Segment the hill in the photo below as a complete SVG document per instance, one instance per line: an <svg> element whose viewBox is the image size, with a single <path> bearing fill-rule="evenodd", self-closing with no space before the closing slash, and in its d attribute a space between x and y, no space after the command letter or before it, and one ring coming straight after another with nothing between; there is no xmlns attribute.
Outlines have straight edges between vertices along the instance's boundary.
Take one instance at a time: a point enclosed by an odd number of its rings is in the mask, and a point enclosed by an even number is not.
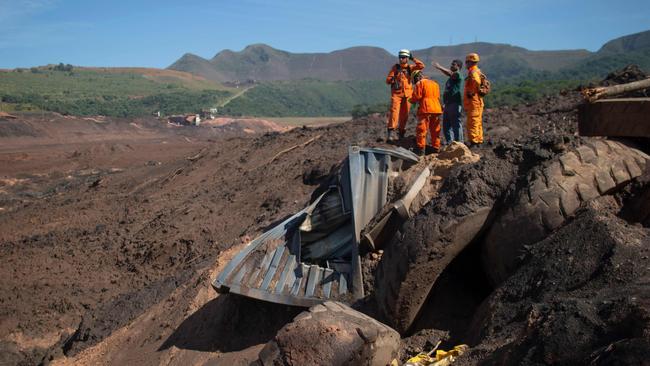
<svg viewBox="0 0 650 366"><path fill-rule="evenodd" d="M254 80L262 81L285 80L298 80L306 78L311 78L330 81L337 80L362 80L375 79L386 72L386 66L393 62L394 57L383 49L375 47L355 47L327 53L292 53L275 49L262 43L248 46L240 52L225 50L218 53L209 61L195 55L187 54L169 67L169 69L189 72L219 82Z"/></svg>
<svg viewBox="0 0 650 366"><path fill-rule="evenodd" d="M607 54L627 52L637 51L650 48L650 31L645 31L621 37L608 42L602 46L598 53L599 54Z"/></svg>
<svg viewBox="0 0 650 366"><path fill-rule="evenodd" d="M354 47L327 53L291 53L256 43L239 52L224 49L209 60L187 53L166 70L143 68L76 68L66 65L0 71L0 109L5 111L22 110L46 110L75 115L140 116L159 111L165 114L193 112L210 107L219 107L220 114L255 116L344 116L385 111L388 90L383 80L395 57L384 49L373 47ZM424 72L442 84L445 78L429 65L435 61L444 65L472 51L481 54L481 67L493 83L493 93L485 100L489 107L533 101L545 95L601 79L612 70L635 64L650 71L650 30L608 41L597 53L584 50L533 51L511 45L480 42L451 46L438 46L412 51L429 66ZM245 83L246 89L226 88L222 83Z"/></svg>
<svg viewBox="0 0 650 366"><path fill-rule="evenodd" d="M433 47L413 52L429 66L433 62L438 62L445 66L450 64L453 59L463 59L466 54L476 51L481 57L481 68L490 74L490 78L494 80L501 80L535 72L552 72L574 64L585 59L591 55L589 51L583 50L537 51L533 51L520 47L504 44L496 44L481 42L453 46Z"/></svg>
<svg viewBox="0 0 650 366"><path fill-rule="evenodd" d="M356 47L325 53L292 53L276 49L264 44L250 45L240 52L228 50L219 52L212 59L207 60L195 55L186 54L168 68L188 72L216 81L225 82L252 80L264 81L295 80L310 78L328 81L347 80L370 80L383 78L391 64L396 62L395 56L383 49L375 47ZM496 79L511 76L512 72L521 73L532 71L555 71L591 56L588 50L546 51L531 51L524 48L503 44L494 44L481 42L450 46L438 46L412 51L428 65L434 60L447 65L455 58L460 58L470 52L478 52L481 56L485 67L494 70L493 74Z"/></svg>
<svg viewBox="0 0 650 366"><path fill-rule="evenodd" d="M0 72L0 96L4 110L47 110L65 114L86 115L130 116L145 115L158 111L165 113L177 113L190 112L216 104L231 94L228 88L215 82L193 74L177 71L146 68L76 68L70 65L60 65L26 69L18 69Z"/></svg>
<svg viewBox="0 0 650 366"><path fill-rule="evenodd" d="M645 70L650 70L650 31L614 39L607 43L597 52L582 50L554 51L532 51L519 47L501 44L476 43L447 47L434 47L412 51L428 65L435 61L448 65L452 59L473 51L478 52L482 57L481 67L494 83L494 90L486 99L486 104L490 107L532 102L546 95L552 94L564 89L572 89L580 85L600 80L612 70L620 69L633 63ZM311 81L307 83L298 81L275 82L273 86L267 86L252 92L248 92L245 99L235 98L229 105L228 113L262 115L272 112L266 115L294 115L297 111L330 115L339 115L345 112L340 108L327 108L327 106L353 105L353 114L360 110L377 111L385 111L377 107L387 102L387 90L382 81L388 66L377 75L376 82L359 83L356 90L353 95L343 98L336 98L337 94L326 92L335 88L346 88L342 85L352 81ZM444 83L444 77L430 67L425 72L440 83ZM390 62L394 60L391 55Z"/></svg>
<svg viewBox="0 0 650 366"><path fill-rule="evenodd" d="M208 60L196 55L185 54L167 69L188 72L212 80L222 82L231 82L252 80L261 81L296 80L310 78L328 81L349 80L375 80L384 78L389 66L396 62L396 56L382 48L365 46L348 48L327 53L293 53L277 49L264 44L256 44L245 47L242 51L223 50ZM613 68L623 67L634 56L634 63L642 65L650 62L645 51L650 49L650 31L645 31L612 40L606 43L596 53L584 49L535 51L513 45L479 42L448 46L436 46L412 51L428 65L435 61L447 66L454 58L461 58L469 52L478 52L481 56L483 69L496 81L541 74L548 78L549 73L561 73L555 76L565 77L562 72L583 74L591 72L590 77L600 76ZM617 59L623 60L616 64Z"/></svg>
<svg viewBox="0 0 650 366"><path fill-rule="evenodd" d="M641 69L650 70L650 31L647 31L621 37L605 43L598 51L580 62L560 70L559 75L553 75L557 78L577 77L582 79L586 79L605 76L611 70L622 68L628 65L633 64L638 65Z"/></svg>

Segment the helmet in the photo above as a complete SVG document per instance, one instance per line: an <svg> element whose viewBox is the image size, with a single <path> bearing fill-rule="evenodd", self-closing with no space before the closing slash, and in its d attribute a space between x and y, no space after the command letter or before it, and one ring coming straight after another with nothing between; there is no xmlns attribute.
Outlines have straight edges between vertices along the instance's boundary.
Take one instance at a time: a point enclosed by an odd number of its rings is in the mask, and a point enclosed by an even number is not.
<svg viewBox="0 0 650 366"><path fill-rule="evenodd" d="M469 53L466 57L465 61L468 62L479 62L480 60L479 55L476 53Z"/></svg>
<svg viewBox="0 0 650 366"><path fill-rule="evenodd" d="M398 54L399 57L410 57L411 54L409 50L407 49L401 49Z"/></svg>
<svg viewBox="0 0 650 366"><path fill-rule="evenodd" d="M416 70L411 73L411 78L414 82L415 81L417 77L418 78L422 77L423 75L421 71L422 70Z"/></svg>

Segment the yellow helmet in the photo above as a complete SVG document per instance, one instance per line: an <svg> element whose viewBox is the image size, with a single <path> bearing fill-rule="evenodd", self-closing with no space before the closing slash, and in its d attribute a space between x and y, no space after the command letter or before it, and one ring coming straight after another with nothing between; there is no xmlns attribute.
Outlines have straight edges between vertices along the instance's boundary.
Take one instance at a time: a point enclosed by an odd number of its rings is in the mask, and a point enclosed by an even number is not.
<svg viewBox="0 0 650 366"><path fill-rule="evenodd" d="M479 62L480 60L479 55L476 53L469 53L466 57L465 61L468 62Z"/></svg>
<svg viewBox="0 0 650 366"><path fill-rule="evenodd" d="M411 77L412 81L416 82L415 81L417 77L418 78L422 76L421 70L416 70L412 72Z"/></svg>

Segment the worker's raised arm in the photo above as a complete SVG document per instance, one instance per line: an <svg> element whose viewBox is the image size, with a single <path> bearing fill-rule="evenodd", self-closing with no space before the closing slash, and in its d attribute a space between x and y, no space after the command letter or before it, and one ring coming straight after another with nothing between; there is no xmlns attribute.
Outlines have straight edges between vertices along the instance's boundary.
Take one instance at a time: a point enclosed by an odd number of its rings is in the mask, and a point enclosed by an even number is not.
<svg viewBox="0 0 650 366"><path fill-rule="evenodd" d="M426 67L424 63L420 60L414 57L411 59L413 60L415 64L410 67L412 67L411 71L418 70L422 70Z"/></svg>
<svg viewBox="0 0 650 366"><path fill-rule="evenodd" d="M449 77L451 77L452 73L451 70L445 68L441 65L438 63L436 62L431 64L437 69L444 74Z"/></svg>

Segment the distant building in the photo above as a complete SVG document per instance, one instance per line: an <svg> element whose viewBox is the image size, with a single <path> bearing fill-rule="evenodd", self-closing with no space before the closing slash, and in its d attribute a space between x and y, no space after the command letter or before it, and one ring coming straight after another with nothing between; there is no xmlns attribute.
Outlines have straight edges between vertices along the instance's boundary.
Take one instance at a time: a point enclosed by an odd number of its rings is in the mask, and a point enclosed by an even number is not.
<svg viewBox="0 0 650 366"><path fill-rule="evenodd" d="M189 126L199 126L201 122L201 118L200 115L196 114L188 114L186 115L177 115L168 117L168 122L173 124Z"/></svg>
<svg viewBox="0 0 650 366"><path fill-rule="evenodd" d="M210 119L214 119L216 114L217 114L217 108L212 108L205 110L201 110L200 115L200 117L204 120Z"/></svg>

